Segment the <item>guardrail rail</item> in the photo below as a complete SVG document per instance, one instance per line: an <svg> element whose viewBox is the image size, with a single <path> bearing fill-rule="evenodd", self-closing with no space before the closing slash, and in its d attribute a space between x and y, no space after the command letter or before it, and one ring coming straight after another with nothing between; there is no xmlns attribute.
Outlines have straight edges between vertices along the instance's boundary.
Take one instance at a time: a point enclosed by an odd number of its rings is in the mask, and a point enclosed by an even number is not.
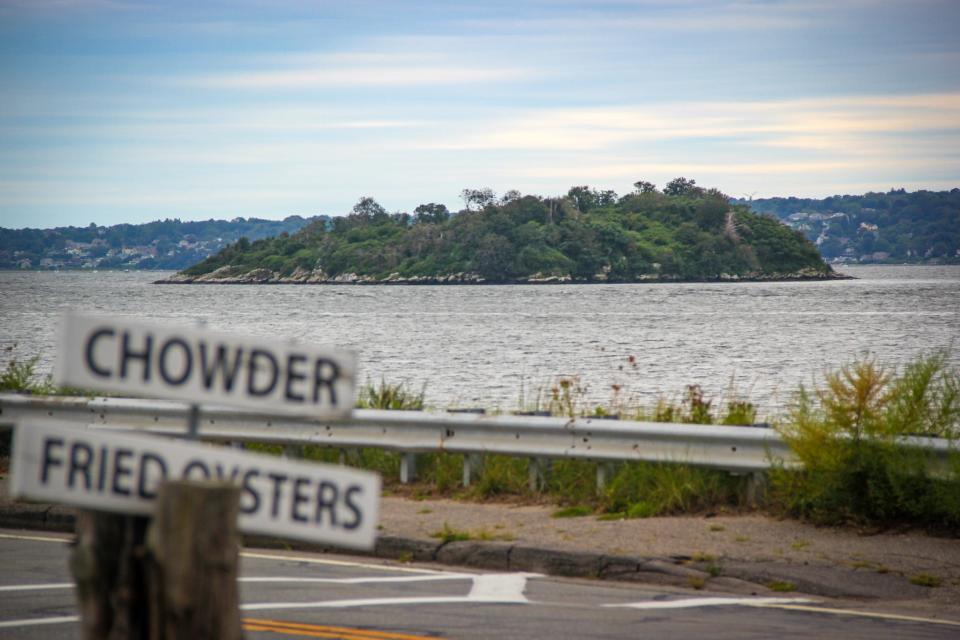
<svg viewBox="0 0 960 640"><path fill-rule="evenodd" d="M379 448L402 453L401 482L414 478L416 453L443 452L466 454L464 480L469 485L473 454L501 454L539 459L581 459L604 462L639 461L685 464L719 469L738 474L762 473L776 462L789 466L798 464L786 443L774 429L743 426L724 426L581 418L355 409L347 419L319 420L294 416L270 415L232 408L205 405L201 407L197 436L206 441L277 444L288 446L317 445L335 448ZM0 427L24 422L67 422L93 428L144 432L173 437L185 435L191 409L190 404L159 400L104 397L76 397L0 394ZM949 441L933 438L904 438L903 445L930 448L944 464L951 447ZM598 482L602 483L602 471L598 471Z"/></svg>

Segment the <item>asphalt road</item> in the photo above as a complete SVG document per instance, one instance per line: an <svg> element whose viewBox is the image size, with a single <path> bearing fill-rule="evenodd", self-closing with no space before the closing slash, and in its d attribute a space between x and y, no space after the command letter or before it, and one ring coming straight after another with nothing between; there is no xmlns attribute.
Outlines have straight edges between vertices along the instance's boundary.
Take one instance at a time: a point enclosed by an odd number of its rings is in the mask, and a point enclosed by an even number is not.
<svg viewBox="0 0 960 640"><path fill-rule="evenodd" d="M248 639L307 637L398 640L423 637L512 639L517 638L808 638L960 638L960 624L837 608L812 599L739 597L619 583L553 578L533 574L454 571L351 557L291 552L246 550L242 556L242 613ZM79 628L67 563L69 536L0 530L0 638L78 638Z"/></svg>

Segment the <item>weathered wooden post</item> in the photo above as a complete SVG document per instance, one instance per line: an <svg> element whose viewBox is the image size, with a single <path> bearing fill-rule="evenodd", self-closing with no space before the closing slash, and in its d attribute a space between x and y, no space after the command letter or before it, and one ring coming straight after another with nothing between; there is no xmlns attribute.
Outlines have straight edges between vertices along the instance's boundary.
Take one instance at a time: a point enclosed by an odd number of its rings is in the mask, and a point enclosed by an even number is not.
<svg viewBox="0 0 960 640"><path fill-rule="evenodd" d="M87 510L79 510L76 523L76 540L70 556L70 567L77 586L76 595L81 616L81 637L85 640L148 639L148 596L145 579L146 569L143 544L149 519Z"/></svg>
<svg viewBox="0 0 960 640"><path fill-rule="evenodd" d="M82 510L78 514L77 537L69 563L77 585L78 604L81 614L81 636L86 640L173 640L182 638L220 640L235 640L242 637L239 612L237 519L240 489L233 484L216 482L174 481L160 485L153 519Z"/></svg>
<svg viewBox="0 0 960 640"><path fill-rule="evenodd" d="M158 494L154 518L147 532L147 548L149 552L150 640L209 639L235 640L242 637L239 609L238 560L240 541L237 529L240 489L231 483L217 482L172 481L162 484Z"/></svg>

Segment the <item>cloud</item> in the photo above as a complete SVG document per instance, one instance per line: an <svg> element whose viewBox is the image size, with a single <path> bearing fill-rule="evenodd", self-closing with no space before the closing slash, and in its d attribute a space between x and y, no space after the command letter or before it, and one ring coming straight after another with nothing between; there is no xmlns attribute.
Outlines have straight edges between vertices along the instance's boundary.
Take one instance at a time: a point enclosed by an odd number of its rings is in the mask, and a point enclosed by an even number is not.
<svg viewBox="0 0 960 640"><path fill-rule="evenodd" d="M402 51L377 49L384 43L371 43L371 50L338 52L327 54L304 53L243 60L244 64L269 67L230 72L196 75L173 79L175 83L196 87L250 90L372 87L394 88L480 84L518 81L530 76L533 71L507 63L493 64L486 60L482 63L454 59L449 52L438 50Z"/></svg>
<svg viewBox="0 0 960 640"><path fill-rule="evenodd" d="M682 175L702 177L737 175L778 175L821 174L840 171L859 170L873 170L887 168L902 168L909 165L915 168L925 168L934 164L928 161L883 158L868 160L837 160L744 162L732 163L697 162L647 162L592 164L588 167L546 166L524 169L523 175L536 178L559 178L571 180L614 180L644 175Z"/></svg>
<svg viewBox="0 0 960 640"><path fill-rule="evenodd" d="M911 134L933 131L960 131L960 94L921 94L906 96L880 96L741 102L697 102L628 107L544 109L529 111L499 122L476 123L472 131L457 138L426 142L425 147L452 150L593 150L610 149L640 142L691 139L737 139L767 146L802 148L807 141L810 149L827 148L832 137L865 137L896 134Z"/></svg>

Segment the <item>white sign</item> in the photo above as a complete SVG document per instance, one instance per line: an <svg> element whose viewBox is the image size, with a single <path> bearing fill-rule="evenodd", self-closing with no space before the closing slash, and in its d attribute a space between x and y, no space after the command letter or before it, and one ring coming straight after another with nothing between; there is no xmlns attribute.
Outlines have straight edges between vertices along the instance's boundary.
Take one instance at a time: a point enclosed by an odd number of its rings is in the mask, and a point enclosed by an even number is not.
<svg viewBox="0 0 960 640"><path fill-rule="evenodd" d="M376 537L381 478L375 473L329 465L301 462L206 445L161 439L151 436L112 433L34 423L15 427L9 491L13 497L61 503L94 510L150 515L160 481L167 479L234 481L241 489L239 528L244 532L281 536L366 550L372 547Z"/></svg>
<svg viewBox="0 0 960 640"><path fill-rule="evenodd" d="M327 418L349 414L353 404L356 357L351 351L317 348L294 343L228 335L208 331L101 317L68 314L63 322L54 370L54 381L60 385L187 401L242 406L261 411L278 411Z"/></svg>

